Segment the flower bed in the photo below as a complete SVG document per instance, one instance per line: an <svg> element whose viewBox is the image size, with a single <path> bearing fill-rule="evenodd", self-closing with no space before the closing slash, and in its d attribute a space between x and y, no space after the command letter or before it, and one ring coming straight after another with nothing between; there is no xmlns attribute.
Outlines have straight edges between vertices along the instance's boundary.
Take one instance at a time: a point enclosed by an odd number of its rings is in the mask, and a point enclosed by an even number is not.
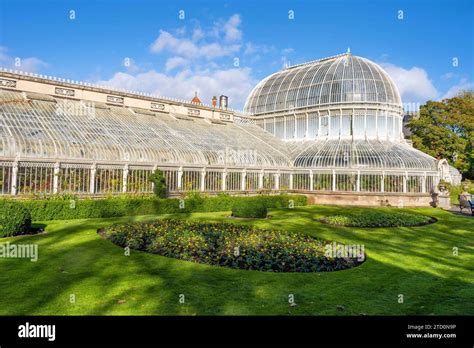
<svg viewBox="0 0 474 348"><path fill-rule="evenodd" d="M420 226L435 222L433 218L427 216L402 212L386 212L375 210L364 209L357 211L348 211L342 215L327 216L320 218L321 222L333 225L356 227L391 227L414 226Z"/></svg>
<svg viewBox="0 0 474 348"><path fill-rule="evenodd" d="M201 263L250 270L281 272L309 272L332 271L349 268L361 263L355 258L337 258L326 256L327 247L331 243L288 232L258 229L252 226L243 226L223 223L217 224L190 222L178 220L162 220L150 223L134 223L113 225L100 231L101 235L122 247L145 251L169 257Z"/></svg>

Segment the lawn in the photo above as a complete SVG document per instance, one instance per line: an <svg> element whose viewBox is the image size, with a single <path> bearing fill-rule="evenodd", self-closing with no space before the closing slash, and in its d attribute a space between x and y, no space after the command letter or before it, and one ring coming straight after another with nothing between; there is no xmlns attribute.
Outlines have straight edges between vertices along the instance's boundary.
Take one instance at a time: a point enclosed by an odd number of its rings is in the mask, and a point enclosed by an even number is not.
<svg viewBox="0 0 474 348"><path fill-rule="evenodd" d="M204 221L223 221L289 230L319 238L352 244L364 244L368 259L360 266L347 270L325 273L277 273L237 270L182 261L132 250L130 256L125 256L123 249L100 237L95 230L112 223L155 219L151 216L43 222L47 231L43 234L2 239L0 242L21 243L38 243L39 261L0 258L0 315L383 315L474 315L474 218L459 216L433 208L396 210L426 214L438 218L438 223L419 227L385 228L355 228L330 226L319 222L318 215L343 214L347 208L324 206L310 206L283 210L270 210L271 220L239 220L226 218L230 213L204 213L161 215L160 217L183 218ZM290 294L294 295L296 306L289 306L288 299ZM180 303L180 294L184 294L185 303ZM458 256L453 255L453 248L458 248ZM75 295L75 303L70 303L71 295ZM399 303L399 295L403 295L403 303Z"/></svg>

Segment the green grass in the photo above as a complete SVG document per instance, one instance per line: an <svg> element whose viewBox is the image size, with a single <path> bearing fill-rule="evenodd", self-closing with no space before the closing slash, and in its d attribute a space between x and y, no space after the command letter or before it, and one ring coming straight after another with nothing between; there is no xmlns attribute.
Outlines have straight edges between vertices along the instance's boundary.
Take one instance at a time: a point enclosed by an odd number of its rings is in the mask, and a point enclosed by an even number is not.
<svg viewBox="0 0 474 348"><path fill-rule="evenodd" d="M263 228L286 229L324 239L353 244L364 244L368 259L362 265L348 270L326 273L275 273L239 270L193 263L132 250L130 256L124 256L123 250L109 241L101 239L96 230L111 223L150 220L151 216L45 222L47 234L2 239L0 242L22 243L37 243L39 247L39 259L36 263L25 259L0 259L0 315L289 315L357 315L361 314L414 315L474 315L474 218L458 216L436 209L396 209L402 211L426 214L438 218L438 223L419 227L377 228L368 229L330 226L320 223L316 215L343 214L349 208L312 206L283 210L270 210L271 220L237 220L227 218L229 213L204 213L165 215L160 216L206 221L224 221L242 224L254 224ZM288 294L294 294L297 307L289 307ZM179 294L185 294L185 304L179 304ZM398 303L398 294L404 294L404 303ZM459 256L453 256L453 247L459 248ZM76 304L69 303L72 293L76 298Z"/></svg>

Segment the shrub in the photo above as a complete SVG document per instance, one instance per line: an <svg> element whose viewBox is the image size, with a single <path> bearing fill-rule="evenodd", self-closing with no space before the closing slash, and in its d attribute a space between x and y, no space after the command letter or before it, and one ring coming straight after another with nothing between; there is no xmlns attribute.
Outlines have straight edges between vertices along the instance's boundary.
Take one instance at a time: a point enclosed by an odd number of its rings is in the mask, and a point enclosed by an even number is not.
<svg viewBox="0 0 474 348"><path fill-rule="evenodd" d="M167 191L165 178L164 174L161 170L157 169L149 176L149 181L150 181L154 184L153 186L153 190L155 195L160 198L166 198L167 194Z"/></svg>
<svg viewBox="0 0 474 348"><path fill-rule="evenodd" d="M238 200L233 204L232 209L232 216L236 217L251 218L267 218L267 207L264 201L260 199L252 197L246 200Z"/></svg>
<svg viewBox="0 0 474 348"><path fill-rule="evenodd" d="M29 233L31 226L31 215L26 207L19 203L9 203L2 206L0 212L0 237L5 237L25 234Z"/></svg>
<svg viewBox="0 0 474 348"><path fill-rule="evenodd" d="M204 202L208 197L203 194L199 192L193 191L189 192L187 192L184 196L185 202L185 206L184 208L188 211L196 211L200 209L203 206Z"/></svg>
<svg viewBox="0 0 474 348"><path fill-rule="evenodd" d="M234 203L238 201L246 202L248 200L256 199L264 203L267 208L288 208L290 199L296 206L302 206L307 204L307 197L302 195L282 195L247 197L223 195L211 197L206 197L195 194L188 195L184 201L184 208L180 204L180 199L172 198L162 199L152 196L134 196L124 195L99 199L88 198L84 199L63 199L59 197L51 197L47 199L35 199L22 201L25 207L30 211L33 221L61 220L68 219L97 218L174 213L208 212L231 211ZM0 212L5 205L16 201L8 199L0 199Z"/></svg>
<svg viewBox="0 0 474 348"><path fill-rule="evenodd" d="M376 210L362 209L363 210L348 211L343 215L326 216L320 219L324 223L335 225L355 227L390 227L413 226L418 226L433 222L432 218L427 216L402 212L385 212Z"/></svg>
<svg viewBox="0 0 474 348"><path fill-rule="evenodd" d="M105 228L103 234L105 238L121 246L184 260L239 269L281 272L308 272L331 271L349 268L361 263L355 257L334 257L326 256L327 248L332 243L289 232L258 229L252 226L242 226L226 223L207 223L191 222L180 220L162 220L157 222L141 223L117 224Z"/></svg>

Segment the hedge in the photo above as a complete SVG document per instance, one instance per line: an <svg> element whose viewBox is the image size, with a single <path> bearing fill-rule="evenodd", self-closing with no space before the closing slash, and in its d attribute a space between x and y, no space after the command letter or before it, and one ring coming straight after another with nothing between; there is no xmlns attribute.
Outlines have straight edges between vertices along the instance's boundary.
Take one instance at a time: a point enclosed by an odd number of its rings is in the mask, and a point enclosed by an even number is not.
<svg viewBox="0 0 474 348"><path fill-rule="evenodd" d="M29 233L30 231L32 219L31 220L31 215L27 208L23 204L15 202L8 202L10 203L3 204L0 208L0 237L4 237L20 235Z"/></svg>
<svg viewBox="0 0 474 348"><path fill-rule="evenodd" d="M424 215L401 212L385 212L374 210L364 209L359 211L348 211L342 215L334 215L322 217L320 221L327 224L352 227L391 227L414 226L419 226L434 222L433 218Z"/></svg>
<svg viewBox="0 0 474 348"><path fill-rule="evenodd" d="M232 207L232 216L236 217L251 218L267 218L267 208L264 202L257 198L252 198L245 201L238 200L234 203Z"/></svg>
<svg viewBox="0 0 474 348"><path fill-rule="evenodd" d="M30 211L33 221L62 220L89 218L97 218L174 213L208 212L231 211L234 202L256 199L263 203L268 208L289 208L289 200L293 201L294 206L303 206L307 204L307 197L300 195L264 195L253 197L232 196L225 194L212 197L207 197L197 194L193 194L184 199L172 198L162 199L151 196L136 197L132 196L120 196L101 199L66 199L62 198L36 199L22 201L23 205ZM11 199L1 199L0 204L0 209L11 202Z"/></svg>

